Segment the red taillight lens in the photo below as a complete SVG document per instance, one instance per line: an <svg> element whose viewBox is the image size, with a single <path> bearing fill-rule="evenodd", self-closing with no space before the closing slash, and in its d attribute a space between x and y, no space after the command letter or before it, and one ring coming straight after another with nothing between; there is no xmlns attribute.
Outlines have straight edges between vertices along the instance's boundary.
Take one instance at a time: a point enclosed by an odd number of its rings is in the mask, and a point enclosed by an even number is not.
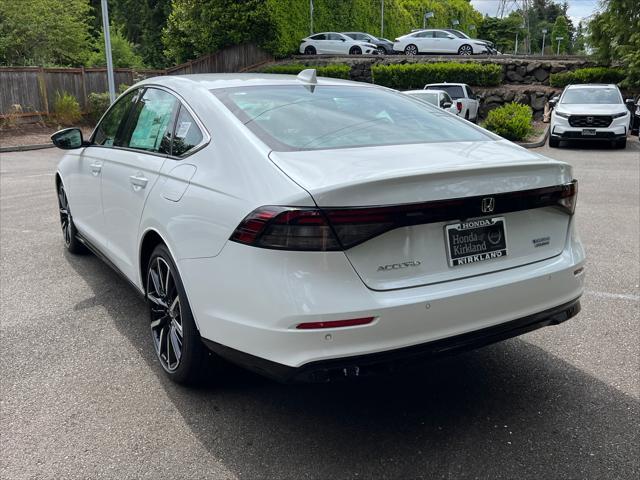
<svg viewBox="0 0 640 480"><path fill-rule="evenodd" d="M266 248L292 250L306 250L317 251L340 250L341 248L334 234L325 217L318 208L300 209L281 207L267 206L258 208L247 216L236 229L232 235L231 240L250 245Z"/></svg>
<svg viewBox="0 0 640 480"><path fill-rule="evenodd" d="M302 323L296 326L296 329L316 329L337 328L355 326L364 325L372 323L375 317L368 317L364 318L353 319L332 321L316 322L312 322Z"/></svg>
<svg viewBox="0 0 640 480"><path fill-rule="evenodd" d="M463 107L462 102L458 101L456 103L456 108L458 112L461 112Z"/></svg>

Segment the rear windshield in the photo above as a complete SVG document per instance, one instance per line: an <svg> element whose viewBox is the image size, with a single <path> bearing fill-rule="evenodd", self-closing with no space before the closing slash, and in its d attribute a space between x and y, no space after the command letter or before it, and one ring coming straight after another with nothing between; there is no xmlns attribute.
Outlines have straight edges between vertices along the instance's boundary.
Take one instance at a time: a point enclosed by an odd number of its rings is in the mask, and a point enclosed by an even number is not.
<svg viewBox="0 0 640 480"><path fill-rule="evenodd" d="M457 99L465 97L462 86L444 85L432 85L426 88L431 89L444 90L449 94L452 99Z"/></svg>
<svg viewBox="0 0 640 480"><path fill-rule="evenodd" d="M426 92L422 93L414 93L408 94L411 96L427 102L431 104L436 105L438 104L438 94L435 92Z"/></svg>
<svg viewBox="0 0 640 480"><path fill-rule="evenodd" d="M230 88L211 90L244 124L275 151L310 150L419 143L493 140L488 134L435 107L411 99L400 93L374 87L281 85Z"/></svg>
<svg viewBox="0 0 640 480"><path fill-rule="evenodd" d="M618 90L614 88L605 88L599 87L595 88L584 87L580 88L573 88L566 90L562 98L561 103L568 104L617 104L622 103L622 99Z"/></svg>

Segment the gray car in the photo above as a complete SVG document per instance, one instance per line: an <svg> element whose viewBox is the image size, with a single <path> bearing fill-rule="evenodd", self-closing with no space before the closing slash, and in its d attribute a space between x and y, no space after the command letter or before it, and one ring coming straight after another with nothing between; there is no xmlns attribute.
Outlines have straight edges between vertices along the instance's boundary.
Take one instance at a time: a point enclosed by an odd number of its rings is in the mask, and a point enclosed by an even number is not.
<svg viewBox="0 0 640 480"><path fill-rule="evenodd" d="M372 35L362 32L341 32L345 35L355 40L363 41L372 44L376 45L378 54L394 54L393 46L393 42L389 40L382 38L376 37Z"/></svg>

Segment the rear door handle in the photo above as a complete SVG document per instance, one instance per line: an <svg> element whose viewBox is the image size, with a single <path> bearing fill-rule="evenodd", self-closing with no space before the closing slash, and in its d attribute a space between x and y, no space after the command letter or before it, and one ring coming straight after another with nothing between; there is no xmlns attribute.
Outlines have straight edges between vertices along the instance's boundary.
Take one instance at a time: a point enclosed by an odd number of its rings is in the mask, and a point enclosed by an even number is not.
<svg viewBox="0 0 640 480"><path fill-rule="evenodd" d="M95 162L90 164L91 171L94 176L97 176L101 171L102 165L104 165L100 162Z"/></svg>
<svg viewBox="0 0 640 480"><path fill-rule="evenodd" d="M139 190L137 189L145 188L149 180L140 173L137 174L129 177L130 181L133 186L134 190Z"/></svg>

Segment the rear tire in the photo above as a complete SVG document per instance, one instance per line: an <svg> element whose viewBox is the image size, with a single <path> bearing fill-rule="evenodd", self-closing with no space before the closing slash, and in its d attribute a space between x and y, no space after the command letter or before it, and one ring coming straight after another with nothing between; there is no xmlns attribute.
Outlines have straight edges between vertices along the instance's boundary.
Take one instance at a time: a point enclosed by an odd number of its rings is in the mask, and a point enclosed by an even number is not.
<svg viewBox="0 0 640 480"><path fill-rule="evenodd" d="M196 384L202 377L203 365L208 353L202 342L189 305L182 281L169 251L165 245L161 244L156 247L151 255L146 271L146 282L145 291L150 314L151 336L156 355L167 376L174 382L187 385Z"/></svg>
<svg viewBox="0 0 640 480"><path fill-rule="evenodd" d="M380 46L381 47L377 47L378 54L382 55L386 55L387 54L387 50L384 47Z"/></svg>
<svg viewBox="0 0 640 480"><path fill-rule="evenodd" d="M307 46L306 48L305 46L304 53L306 55L314 55L317 53L315 47L311 46Z"/></svg>
<svg viewBox="0 0 640 480"><path fill-rule="evenodd" d="M413 44L410 44L406 46L404 50L405 55L412 56L419 54L417 46Z"/></svg>
<svg viewBox="0 0 640 480"><path fill-rule="evenodd" d="M61 181L58 186L58 200L60 219L65 246L70 253L75 254L82 254L87 252L86 247L77 239L77 231L75 226L66 194Z"/></svg>
<svg viewBox="0 0 640 480"><path fill-rule="evenodd" d="M554 148L558 148L559 146L560 140L556 137L550 135L549 140L549 147Z"/></svg>
<svg viewBox="0 0 640 480"><path fill-rule="evenodd" d="M357 46L354 46L350 48L349 53L351 55L358 55L362 54L362 50L361 48Z"/></svg>

